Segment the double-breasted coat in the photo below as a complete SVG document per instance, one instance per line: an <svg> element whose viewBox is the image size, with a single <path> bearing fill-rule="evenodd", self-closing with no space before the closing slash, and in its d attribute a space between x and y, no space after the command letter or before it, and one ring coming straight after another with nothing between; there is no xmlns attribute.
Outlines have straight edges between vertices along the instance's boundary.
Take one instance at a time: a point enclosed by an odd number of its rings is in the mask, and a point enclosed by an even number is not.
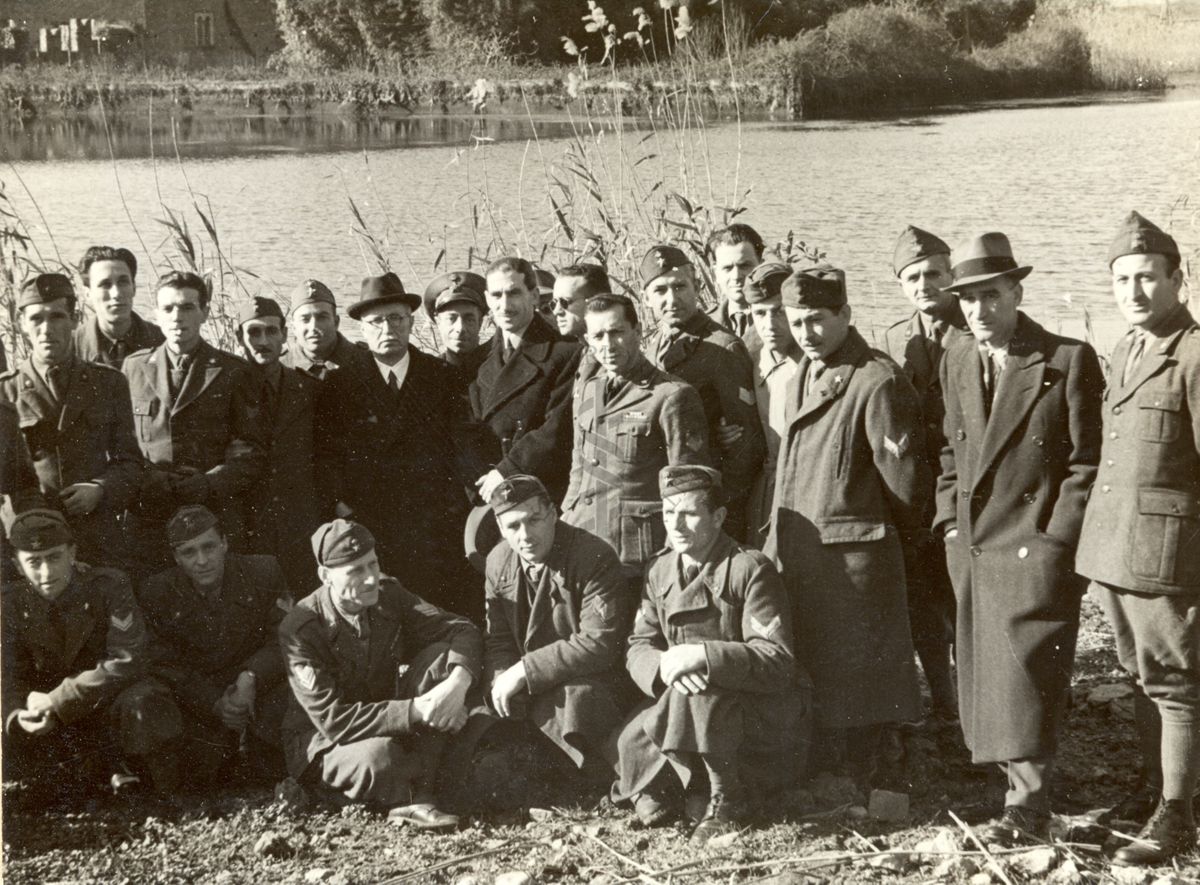
<svg viewBox="0 0 1200 885"><path fill-rule="evenodd" d="M844 344L826 360L823 372L803 395L814 362L805 355L787 390L787 433L781 445L771 528L764 549L779 565L793 605L798 657L813 679L817 721L823 728L846 728L918 718L921 709L908 616L903 546L924 529L921 502L927 480L915 391L888 356L871 349L853 326Z"/></svg>
<svg viewBox="0 0 1200 885"><path fill-rule="evenodd" d="M741 546L722 532L695 579L686 580L680 555L668 549L652 561L626 653L627 672L648 700L631 715L619 734L619 794L623 799L644 790L668 761L687 784L688 766L685 754L737 754L743 780L757 792L784 789L791 784L806 744L810 704L808 679L795 660L791 613L785 589L774 566L761 552ZM703 644L707 661L708 690L689 696L663 684L659 674L661 658L668 649L683 644Z"/></svg>
<svg viewBox="0 0 1200 885"><path fill-rule="evenodd" d="M165 338L159 326L132 312L130 328L125 337L117 341L110 340L100 331L98 323L94 316L87 316L77 327L73 335L76 357L86 362L97 362L118 370L122 368L125 358L137 351L156 347L164 343Z"/></svg>
<svg viewBox="0 0 1200 885"><path fill-rule="evenodd" d="M1153 348L1147 349L1129 383L1120 383L1135 333L1130 333L1116 347L1103 404L1104 434L1098 472L1090 494L1076 556L1076 570L1082 575L1109 586L1149 594L1200 594L1200 328L1185 306L1180 306L1167 322Z"/></svg>
<svg viewBox="0 0 1200 885"><path fill-rule="evenodd" d="M580 766L586 750L597 754L623 715L621 651L636 603L614 551L594 534L559 521L551 550L539 574L536 586L532 586L517 553L504 541L489 553L486 571L487 622L484 646L484 687L489 690L496 675L519 662L524 662L527 686L528 719Z"/></svg>
<svg viewBox="0 0 1200 885"><path fill-rule="evenodd" d="M563 502L563 521L583 528L607 542L617 553L629 576L641 578L646 562L666 544L657 474L665 466L679 464L711 464L706 420L700 399L694 388L654 367L647 359L640 358L614 396L605 404L606 373L594 372L576 381L572 405L574 432L570 486Z"/></svg>
<svg viewBox="0 0 1200 885"><path fill-rule="evenodd" d="M560 501L566 491L570 466L572 434L571 401L574 380L583 348L580 343L566 339L541 315L537 313L526 330L522 346L506 364L503 360L503 335L499 331L493 336L487 358L481 364L469 389L469 399L474 419L480 423L482 432L481 456L504 476L521 473L537 476L547 488L553 500Z"/></svg>
<svg viewBox="0 0 1200 885"><path fill-rule="evenodd" d="M961 723L975 762L1004 761L1050 755L1056 748L1056 731L1070 683L1083 585L1072 568L1087 494L1094 478L1100 449L1102 376L1098 360L1090 345L1049 333L1022 313L997 385L989 420L984 401L982 362L975 339L965 334L947 351L940 371L946 409L934 531L958 534L946 539L947 562L958 600L956 647Z"/></svg>
<svg viewBox="0 0 1200 885"><path fill-rule="evenodd" d="M68 518L75 538L79 559L94 565L122 566L126 544L118 518L137 500L143 473L143 459L135 438L128 385L121 373L108 367L75 359L66 368L67 390L60 403L30 359L0 378L0 399L16 406L22 435L31 453L42 493L57 506L58 494L74 483L95 483L103 489L101 502L90 514Z"/></svg>

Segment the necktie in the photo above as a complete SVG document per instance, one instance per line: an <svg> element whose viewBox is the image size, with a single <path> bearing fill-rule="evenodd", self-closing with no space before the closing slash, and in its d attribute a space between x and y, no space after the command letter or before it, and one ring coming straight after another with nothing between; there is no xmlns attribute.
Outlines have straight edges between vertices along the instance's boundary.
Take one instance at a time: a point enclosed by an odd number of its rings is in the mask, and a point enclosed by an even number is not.
<svg viewBox="0 0 1200 885"><path fill-rule="evenodd" d="M698 578L700 570L698 565L691 564L684 567L684 572L685 586L691 584Z"/></svg>
<svg viewBox="0 0 1200 885"><path fill-rule="evenodd" d="M389 371L388 376L388 386L393 395L394 396L398 397L400 392L400 386L397 379L395 371Z"/></svg>
<svg viewBox="0 0 1200 885"><path fill-rule="evenodd" d="M612 401L616 399L622 386L622 382L619 379L610 377L605 384L604 393L604 404L607 405Z"/></svg>
<svg viewBox="0 0 1200 885"><path fill-rule="evenodd" d="M170 371L170 381L172 392L178 394L185 382L188 370L188 361L180 357L177 363L173 364Z"/></svg>
<svg viewBox="0 0 1200 885"><path fill-rule="evenodd" d="M666 357L671 347L679 337L679 333L675 330L672 330L660 335L655 357L656 362L659 367L664 367Z"/></svg>
<svg viewBox="0 0 1200 885"><path fill-rule="evenodd" d="M735 312L730 314L731 319L734 331L739 338L744 336L746 333L748 322L747 314L744 312Z"/></svg>
<svg viewBox="0 0 1200 885"><path fill-rule="evenodd" d="M327 373L327 365L322 361L314 361L308 368L307 370L310 375L318 380L324 380Z"/></svg>
<svg viewBox="0 0 1200 885"><path fill-rule="evenodd" d="M509 338L505 337L503 343L503 349L502 362L507 365L513 357L515 350Z"/></svg>
<svg viewBox="0 0 1200 885"><path fill-rule="evenodd" d="M810 365L807 371L804 388L804 395L806 399L811 395L824 370L824 366L814 360Z"/></svg>
<svg viewBox="0 0 1200 885"><path fill-rule="evenodd" d="M64 399L66 391L66 386L65 373L63 367L58 365L54 365L47 368L47 381L53 396L57 402L61 403Z"/></svg>
<svg viewBox="0 0 1200 885"><path fill-rule="evenodd" d="M1122 379L1122 386L1126 385L1135 375L1145 350L1145 334L1136 334L1134 345L1133 344L1125 362Z"/></svg>
<svg viewBox="0 0 1200 885"><path fill-rule="evenodd" d="M983 360L984 402L985 416L989 418L995 398L1001 369L997 363L994 355L990 351L980 352Z"/></svg>

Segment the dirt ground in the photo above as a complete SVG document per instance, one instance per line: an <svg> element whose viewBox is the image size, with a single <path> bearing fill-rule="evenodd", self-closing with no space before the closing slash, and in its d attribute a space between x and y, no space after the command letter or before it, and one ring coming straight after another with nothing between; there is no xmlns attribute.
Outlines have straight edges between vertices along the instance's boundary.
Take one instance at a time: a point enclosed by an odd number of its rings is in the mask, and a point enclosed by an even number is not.
<svg viewBox="0 0 1200 885"><path fill-rule="evenodd" d="M427 882L478 885L564 882L603 885L626 881L657 883L959 882L981 885L991 882L1158 883L1200 882L1200 853L1171 870L1125 871L1108 866L1099 847L1110 834L1092 824L1086 813L1115 803L1135 782L1136 762L1130 698L1124 697L1107 627L1098 608L1085 599L1072 709L1065 727L1055 798L1057 845L1051 849L985 858L969 840L965 830L997 811L1003 795L994 773L971 765L955 729L926 724L905 729L900 782L887 785L910 796L911 814L903 823L880 821L867 814L868 797L855 793L852 781L826 778L783 795L762 824L702 849L690 844L684 824L658 829L641 829L628 811L611 807L601 784L565 777L537 787L511 782L516 810L467 817L462 831L436 837L394 827L362 808L295 810L276 800L270 785L233 787L207 799L185 798L172 807L149 801L80 796L49 801L5 785L3 816L4 883L97 882L328 883Z"/></svg>

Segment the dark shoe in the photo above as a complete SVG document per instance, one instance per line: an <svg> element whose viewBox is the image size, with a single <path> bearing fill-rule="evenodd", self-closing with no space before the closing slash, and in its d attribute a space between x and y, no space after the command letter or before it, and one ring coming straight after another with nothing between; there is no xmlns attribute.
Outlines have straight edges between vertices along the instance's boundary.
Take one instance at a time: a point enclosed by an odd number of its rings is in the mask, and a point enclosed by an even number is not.
<svg viewBox="0 0 1200 885"><path fill-rule="evenodd" d="M438 810L432 803L424 802L392 808L388 814L388 822L395 825L410 825L423 830L453 829L459 826L459 817Z"/></svg>
<svg viewBox="0 0 1200 885"><path fill-rule="evenodd" d="M1050 815L1046 812L1019 806L1006 806L1000 818L995 822L981 829L978 833L979 840L986 846L1007 848L1043 842L1048 838Z"/></svg>
<svg viewBox="0 0 1200 885"><path fill-rule="evenodd" d="M1119 866L1162 866L1172 858L1191 849L1196 843L1196 829L1189 802L1182 800L1167 800L1163 799L1158 805L1153 815L1138 834L1138 840L1115 851L1113 863Z"/></svg>
<svg viewBox="0 0 1200 885"><path fill-rule="evenodd" d="M690 822L698 824L707 815L710 798L708 793L707 784L702 791L690 788L684 794L683 811L685 819Z"/></svg>
<svg viewBox="0 0 1200 885"><path fill-rule="evenodd" d="M740 830L745 824L747 813L744 802L720 793L711 796L705 813L692 835L692 841L703 844L715 838Z"/></svg>
<svg viewBox="0 0 1200 885"><path fill-rule="evenodd" d="M670 808L649 792L637 793L633 798L634 811L642 825L646 827L653 827L660 826L668 822L672 816Z"/></svg>
<svg viewBox="0 0 1200 885"><path fill-rule="evenodd" d="M1099 821L1106 825L1116 822L1131 822L1141 826L1145 825L1157 808L1161 794L1161 787L1142 783L1121 801L1100 817Z"/></svg>

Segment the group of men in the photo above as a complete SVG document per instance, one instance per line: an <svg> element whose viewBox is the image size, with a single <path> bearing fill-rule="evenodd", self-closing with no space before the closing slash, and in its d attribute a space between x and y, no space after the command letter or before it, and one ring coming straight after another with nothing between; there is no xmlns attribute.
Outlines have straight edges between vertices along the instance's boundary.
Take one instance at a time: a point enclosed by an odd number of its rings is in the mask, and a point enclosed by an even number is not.
<svg viewBox="0 0 1200 885"><path fill-rule="evenodd" d="M1200 330L1181 298L1183 278L1175 240L1132 212L1108 250L1116 303L1132 329L1112 355L1107 381L1092 346L1048 332L1021 310L1027 274L1003 233L981 234L956 249L915 226L900 234L892 267L915 312L886 331L878 351L853 326L844 273L826 264L799 268L770 258L754 229L738 223L713 234L704 253L720 300L709 314L701 309L702 275L675 245L654 245L639 264L640 299L618 294L601 266L563 267L550 288L521 257L439 276L418 297L393 273L367 278L347 311L362 331L362 347L342 336L334 293L307 279L283 307L261 296L244 305L237 325L242 359L202 340L211 295L203 278L175 271L156 281L156 326L131 311L138 263L126 249L91 248L79 268L93 313L81 322L69 277L43 273L23 286L17 306L30 357L0 379L0 401L15 567L4 588L5 777L23 775L68 746L105 744L160 790L218 774L235 758L282 770L312 789L386 809L393 820L435 830L457 824L438 799L440 762L456 740L502 721L523 723L522 738L614 779L612 794L649 826L687 813L701 842L746 823L764 797L814 770L839 768L870 784L892 725L922 717L916 659L925 673L935 717L959 721L975 762L998 762L1009 782L1002 814L980 837L1002 846L1046 837L1053 762L1072 669L1082 594L1090 581L1112 619L1122 665L1134 676L1144 769L1139 791L1113 813L1143 827L1115 861L1158 864L1195 844L1191 802L1200 766L1200 553ZM461 551L464 525L477 527L486 504L501 540L471 562ZM444 347L436 356L412 346L413 322L423 306Z"/></svg>

